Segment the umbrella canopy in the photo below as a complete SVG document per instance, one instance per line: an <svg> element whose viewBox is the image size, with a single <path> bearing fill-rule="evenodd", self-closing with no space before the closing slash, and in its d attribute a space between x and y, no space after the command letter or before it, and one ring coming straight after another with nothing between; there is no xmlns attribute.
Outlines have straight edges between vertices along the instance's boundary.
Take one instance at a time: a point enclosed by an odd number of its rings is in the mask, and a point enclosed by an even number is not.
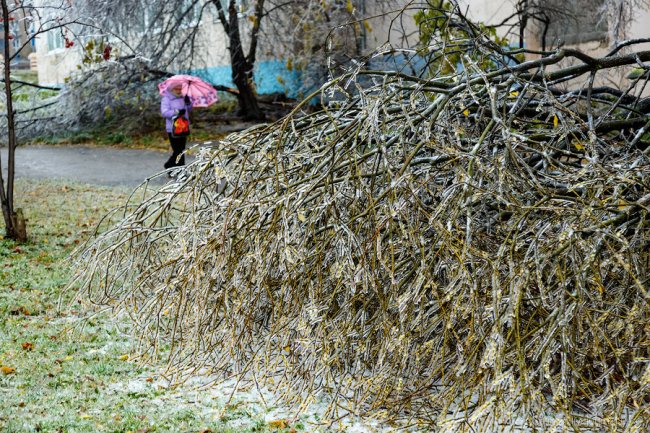
<svg viewBox="0 0 650 433"><path fill-rule="evenodd" d="M174 75L158 85L159 92L162 96L169 90L181 84L182 88L182 92L183 96L187 96L191 99L193 107L207 107L218 101L217 92L212 85L209 84L197 77L189 75Z"/></svg>

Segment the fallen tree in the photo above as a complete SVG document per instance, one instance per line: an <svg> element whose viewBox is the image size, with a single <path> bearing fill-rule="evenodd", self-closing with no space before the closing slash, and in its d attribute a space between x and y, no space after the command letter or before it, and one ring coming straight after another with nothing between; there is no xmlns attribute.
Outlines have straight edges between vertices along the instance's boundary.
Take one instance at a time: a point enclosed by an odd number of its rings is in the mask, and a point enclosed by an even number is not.
<svg viewBox="0 0 650 433"><path fill-rule="evenodd" d="M538 431L646 431L650 426L650 275L650 160L648 100L638 96L647 79L640 76L624 91L594 85L602 71L644 65L650 58L648 50L593 58L572 49L561 49L512 66L496 63L486 70L478 59L465 56L463 71L450 76L411 76L396 72L353 71L326 84L321 91L328 104L319 112L303 116L299 109L277 123L230 136L213 148L205 148L177 179L156 191L144 185L122 209L123 221L97 237L80 253L81 297L131 314L144 358L151 357L168 344L169 375L206 372L264 383L301 409L319 395L330 399L330 420L351 413L400 420L447 431L499 432L503 424ZM501 48L477 35L470 42L485 59L502 58ZM574 66L560 66L569 58Z"/></svg>

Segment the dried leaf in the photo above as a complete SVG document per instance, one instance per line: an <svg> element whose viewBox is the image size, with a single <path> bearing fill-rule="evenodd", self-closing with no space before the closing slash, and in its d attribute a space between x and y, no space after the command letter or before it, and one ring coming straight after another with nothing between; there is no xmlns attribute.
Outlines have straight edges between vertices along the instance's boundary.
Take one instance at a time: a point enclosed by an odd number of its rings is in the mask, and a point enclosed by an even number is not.
<svg viewBox="0 0 650 433"><path fill-rule="evenodd" d="M278 419L280 420L269 421L268 424L270 427L278 429L284 429L288 428L289 424L288 420L284 419Z"/></svg>
<svg viewBox="0 0 650 433"><path fill-rule="evenodd" d="M11 367L6 366L2 366L1 368L0 366L0 371L6 375L13 374L16 372L16 369Z"/></svg>
<svg viewBox="0 0 650 433"><path fill-rule="evenodd" d="M23 350L29 351L33 350L34 346L33 343L27 342L23 342L22 345Z"/></svg>

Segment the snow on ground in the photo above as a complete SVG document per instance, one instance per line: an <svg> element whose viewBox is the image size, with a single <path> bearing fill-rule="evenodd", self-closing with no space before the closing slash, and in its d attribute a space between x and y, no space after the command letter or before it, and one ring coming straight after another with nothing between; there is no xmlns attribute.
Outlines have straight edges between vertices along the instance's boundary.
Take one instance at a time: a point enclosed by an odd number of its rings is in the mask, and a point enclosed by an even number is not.
<svg viewBox="0 0 650 433"><path fill-rule="evenodd" d="M377 422L363 421L356 417L348 416L333 425L326 425L321 422L327 409L327 402L319 401L308 406L302 413L298 413L278 400L270 390L257 387L251 384L239 385L235 379L218 382L213 377L197 376L191 378L183 384L174 387L166 380L160 377L154 380L149 376L144 375L128 381L111 384L108 391L118 393L148 395L156 395L148 401L162 410L179 411L190 410L206 419L226 421L227 426L233 428L249 427L261 418L266 424L286 420L292 426L302 424L306 430L311 432L342 431L349 433L382 433L394 431L393 428L382 426Z"/></svg>

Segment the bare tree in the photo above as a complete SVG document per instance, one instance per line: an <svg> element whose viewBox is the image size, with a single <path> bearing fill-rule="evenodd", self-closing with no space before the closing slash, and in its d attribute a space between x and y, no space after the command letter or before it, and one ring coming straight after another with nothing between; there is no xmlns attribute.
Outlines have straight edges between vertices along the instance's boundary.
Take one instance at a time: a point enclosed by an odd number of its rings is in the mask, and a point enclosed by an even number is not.
<svg viewBox="0 0 650 433"><path fill-rule="evenodd" d="M515 35L520 47L524 48L526 40L540 47L542 51L565 44L569 45L594 40L604 40L620 41L626 39L629 28L639 10L648 8L650 4L649 0L572 0L568 1L554 0L517 0L514 6L515 12L497 25L507 27L510 34Z"/></svg>
<svg viewBox="0 0 650 433"><path fill-rule="evenodd" d="M248 3L235 0L156 0L150 1L134 0L85 0L79 4L97 18L98 25L112 29L130 43L124 49L124 53L142 56L150 61L152 67L162 70L185 70L213 65L219 52L225 52L231 67L231 75L236 88L240 114L250 118L264 119L264 114L260 108L253 79L254 68L260 58L284 60L296 68L325 63L323 53L335 51L349 58L359 54L363 49L363 35L366 30L361 23L367 4L380 4L384 9L393 2L322 0L256 0ZM332 29L341 29L345 23L351 23L346 32L338 41L352 41L353 51L347 43L332 43ZM220 29L214 27L215 22L219 24Z"/></svg>
<svg viewBox="0 0 650 433"><path fill-rule="evenodd" d="M641 75L624 90L600 88L584 77L650 62L650 50L622 54L618 46L600 58L567 47L515 65L479 62L509 54L453 8L438 8L426 18L441 24L428 42L443 58L462 50L482 54L459 57L463 67L421 77L398 72L357 70L331 80L322 90L325 97L335 90L349 97L306 116L297 110L277 123L227 137L217 148L205 149L176 181L117 210L125 218L86 246L79 269L84 298L130 313L147 356L168 344L171 375L202 371L268 384L297 407L324 393L331 399L329 418L336 421L347 414L368 414L438 431L489 433L511 427L513 431L648 431L650 424L648 343L650 260L650 134L650 100L639 96L650 78Z"/></svg>
<svg viewBox="0 0 650 433"><path fill-rule="evenodd" d="M6 234L8 238L24 241L27 237L25 220L21 210L14 207L15 152L17 145L17 130L18 116L38 111L40 107L33 107L23 112L17 112L14 102L13 84L35 86L32 84L13 79L11 74L12 64L23 48L27 46L38 36L47 32L61 32L65 29L81 22L71 16L72 8L69 2L62 0L46 0L37 2L0 0L2 10L3 38L4 43L2 48L4 56L3 74L6 127L6 143L8 147L8 166L6 182L2 172L0 172L0 199L6 230ZM24 27L26 36L15 49L11 49L11 42L16 37L11 32L8 23L13 21ZM68 45L73 44L71 40L66 39Z"/></svg>

